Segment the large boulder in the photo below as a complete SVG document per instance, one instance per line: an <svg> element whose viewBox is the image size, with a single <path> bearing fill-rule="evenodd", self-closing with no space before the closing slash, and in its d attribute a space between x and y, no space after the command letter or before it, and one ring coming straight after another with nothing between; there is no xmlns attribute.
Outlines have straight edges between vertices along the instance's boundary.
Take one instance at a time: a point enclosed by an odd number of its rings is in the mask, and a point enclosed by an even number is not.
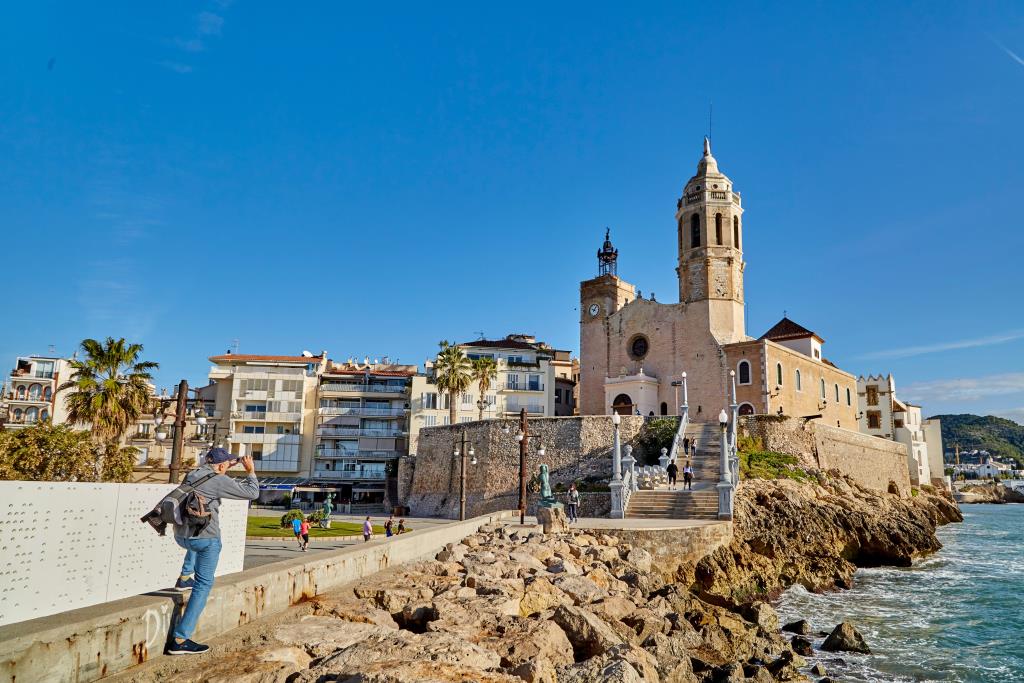
<svg viewBox="0 0 1024 683"><path fill-rule="evenodd" d="M624 640L605 622L588 610L577 607L559 606L552 615L552 620L561 627L572 645L577 660L589 658L602 654L614 646L623 644Z"/></svg>
<svg viewBox="0 0 1024 683"><path fill-rule="evenodd" d="M373 624L380 626L397 629L398 625L388 611L367 605L365 601L348 595L318 596L312 600L313 614L319 616L328 616L353 622Z"/></svg>
<svg viewBox="0 0 1024 683"><path fill-rule="evenodd" d="M306 616L297 622L280 626L275 629L275 638L282 643L304 649L312 657L323 657L373 636L405 633L391 628L370 623L352 622L325 616Z"/></svg>
<svg viewBox="0 0 1024 683"><path fill-rule="evenodd" d="M555 586L571 597L575 605L585 605L596 601L606 596L607 592L601 588L588 577L568 574L563 574L556 577L552 582Z"/></svg>
<svg viewBox="0 0 1024 683"><path fill-rule="evenodd" d="M553 585L546 577L537 577L527 582L524 594L520 601L518 612L519 616L528 616L561 606L574 604L572 597Z"/></svg>
<svg viewBox="0 0 1024 683"><path fill-rule="evenodd" d="M850 622L843 622L836 626L821 646L822 650L834 652L841 651L853 652L867 654L872 653L862 636Z"/></svg>
<svg viewBox="0 0 1024 683"><path fill-rule="evenodd" d="M811 625L806 620L800 619L786 624L782 626L782 630L800 635L809 635L812 630Z"/></svg>
<svg viewBox="0 0 1024 683"><path fill-rule="evenodd" d="M550 665L539 669L553 671L554 667L574 663L573 647L563 630L553 621L546 620L528 619L520 617L503 617L497 627L497 637L482 641L481 645L496 652L501 658L502 667L514 670L529 663L543 661ZM535 671L534 676L540 675Z"/></svg>
<svg viewBox="0 0 1024 683"><path fill-rule="evenodd" d="M564 510L560 507L544 507L542 506L537 508L537 517L538 523L542 525L543 532L547 534L565 532L568 528L568 522Z"/></svg>

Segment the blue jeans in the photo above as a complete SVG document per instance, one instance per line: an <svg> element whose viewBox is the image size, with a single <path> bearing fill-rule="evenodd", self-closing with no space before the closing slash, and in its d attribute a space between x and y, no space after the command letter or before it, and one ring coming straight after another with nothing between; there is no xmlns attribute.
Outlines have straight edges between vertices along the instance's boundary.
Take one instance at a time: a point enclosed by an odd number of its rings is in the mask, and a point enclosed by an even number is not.
<svg viewBox="0 0 1024 683"><path fill-rule="evenodd" d="M220 538L181 538L175 537L176 543L187 550L180 574L187 575L194 573L194 584L185 609L172 634L174 638L189 639L195 630L199 617L205 606L214 581L214 576L222 546Z"/></svg>

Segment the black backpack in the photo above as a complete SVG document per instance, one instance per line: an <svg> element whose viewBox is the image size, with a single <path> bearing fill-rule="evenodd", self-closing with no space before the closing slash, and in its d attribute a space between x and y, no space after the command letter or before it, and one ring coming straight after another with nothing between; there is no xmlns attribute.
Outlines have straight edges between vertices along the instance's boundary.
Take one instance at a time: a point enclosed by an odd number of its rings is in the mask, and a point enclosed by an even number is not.
<svg viewBox="0 0 1024 683"><path fill-rule="evenodd" d="M148 523L163 537L166 533L166 528L169 523L187 527L192 537L198 535L207 525L211 518L211 513L207 506L207 500L194 488L215 476L217 472L211 472L191 484L182 484L159 501L151 511L142 517L140 521Z"/></svg>

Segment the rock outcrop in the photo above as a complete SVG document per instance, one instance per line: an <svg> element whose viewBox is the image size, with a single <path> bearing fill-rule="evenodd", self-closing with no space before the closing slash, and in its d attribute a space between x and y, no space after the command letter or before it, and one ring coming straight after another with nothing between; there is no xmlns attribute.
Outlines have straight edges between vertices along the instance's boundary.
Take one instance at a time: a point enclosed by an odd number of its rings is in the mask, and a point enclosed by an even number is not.
<svg viewBox="0 0 1024 683"><path fill-rule="evenodd" d="M999 504L1006 503L1024 503L1024 494L998 482L980 482L980 483L964 485L957 490L957 500L961 503L995 503Z"/></svg>
<svg viewBox="0 0 1024 683"><path fill-rule="evenodd" d="M787 480L746 480L737 489L733 541L698 562L692 578L696 591L706 599L723 604L739 605L773 598L791 585L800 584L812 591L850 587L856 568L882 565L909 566L914 558L936 551L942 546L934 533L937 526L963 520L960 511L949 496L922 490L917 496L905 497L871 491L844 477L818 474L816 483Z"/></svg>

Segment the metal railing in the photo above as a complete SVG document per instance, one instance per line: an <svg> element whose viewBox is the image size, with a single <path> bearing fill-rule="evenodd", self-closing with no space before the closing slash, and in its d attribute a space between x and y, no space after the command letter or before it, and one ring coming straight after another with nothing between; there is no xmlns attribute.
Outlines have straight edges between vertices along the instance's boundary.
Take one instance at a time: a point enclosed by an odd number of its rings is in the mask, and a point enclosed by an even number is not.
<svg viewBox="0 0 1024 683"><path fill-rule="evenodd" d="M404 454L396 450L362 450L331 448L317 448L314 455L319 458L375 458L394 459Z"/></svg>
<svg viewBox="0 0 1024 683"><path fill-rule="evenodd" d="M362 436L371 437L383 437L383 438L404 436L406 432L399 429L369 429L354 427L344 428L321 427L317 429L317 435L325 437Z"/></svg>
<svg viewBox="0 0 1024 683"><path fill-rule="evenodd" d="M369 385L354 383L332 383L325 383L320 386L321 391L346 392L387 393L396 393L405 394L408 388L408 385Z"/></svg>
<svg viewBox="0 0 1024 683"><path fill-rule="evenodd" d="M407 410L403 408L377 408L365 406L355 407L320 406L319 411L319 415L330 415L334 416L355 415L383 417L395 417L402 416Z"/></svg>
<svg viewBox="0 0 1024 683"><path fill-rule="evenodd" d="M505 407L505 413L518 413L525 408L528 415L541 415L545 414L546 408L545 406L533 405L523 405L508 403Z"/></svg>
<svg viewBox="0 0 1024 683"><path fill-rule="evenodd" d="M505 390L512 391L537 391L539 392L544 391L544 383L518 383L506 382L505 386Z"/></svg>
<svg viewBox="0 0 1024 683"><path fill-rule="evenodd" d="M313 477L319 479L354 480L383 480L387 478L387 473L383 470L355 469L357 470L314 470Z"/></svg>

